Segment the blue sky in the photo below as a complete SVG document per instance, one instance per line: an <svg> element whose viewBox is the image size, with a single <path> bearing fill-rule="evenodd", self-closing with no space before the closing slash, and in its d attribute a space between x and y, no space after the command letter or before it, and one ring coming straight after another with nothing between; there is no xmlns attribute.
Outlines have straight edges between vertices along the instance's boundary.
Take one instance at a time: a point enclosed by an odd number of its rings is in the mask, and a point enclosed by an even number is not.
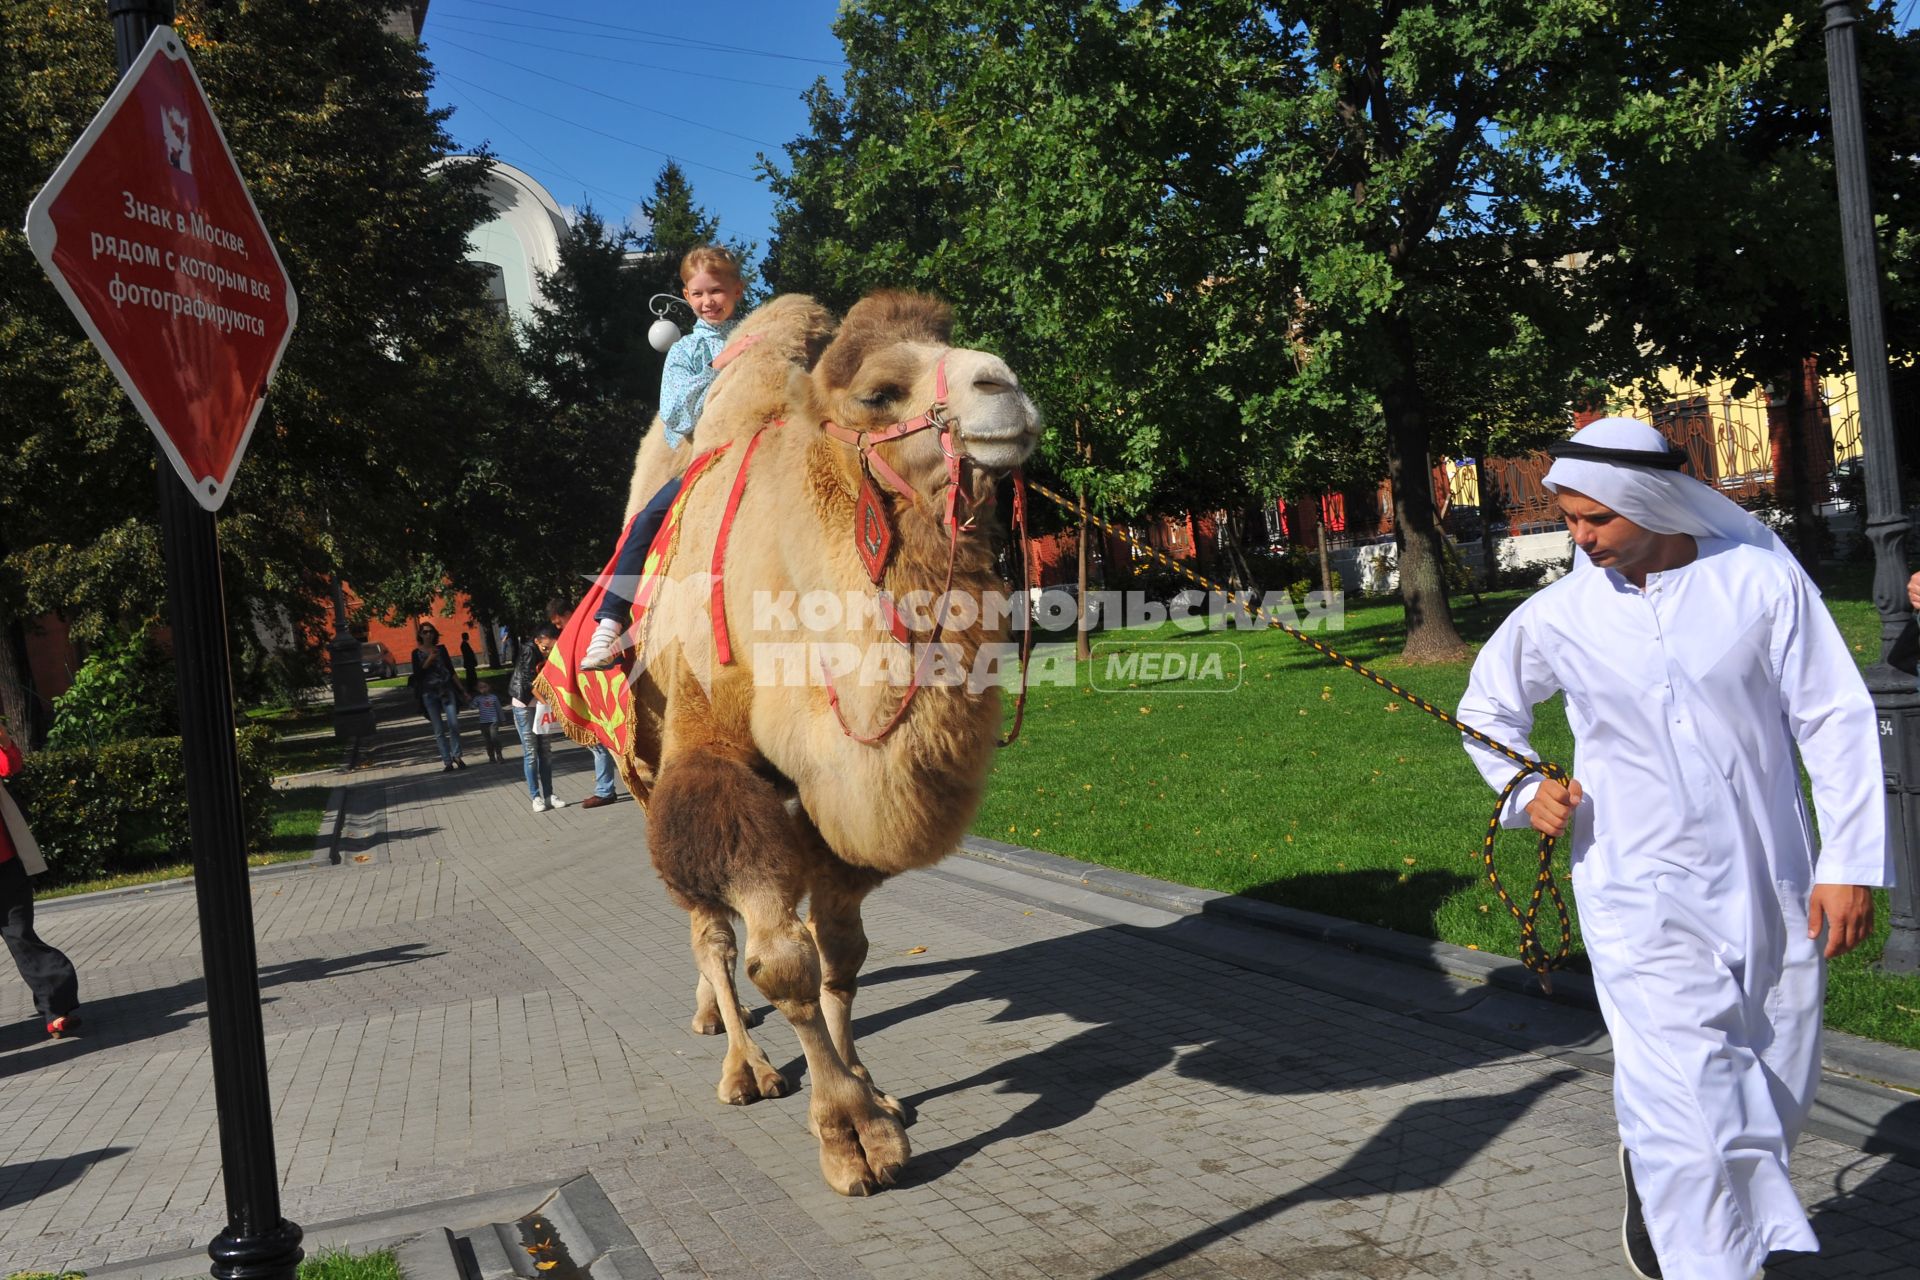
<svg viewBox="0 0 1920 1280"><path fill-rule="evenodd" d="M801 91L822 74L837 91L845 64L831 29L838 0L733 0L724 6L650 3L640 0L431 0L421 39L438 74L429 101L454 110L447 127L463 149L488 143L498 157L538 178L564 207L591 204L611 221L640 219L638 207L669 155L686 170L699 203L720 218L722 234L755 242L764 250L772 224L772 195L753 175L758 152L784 160L783 144L807 131Z"/></svg>

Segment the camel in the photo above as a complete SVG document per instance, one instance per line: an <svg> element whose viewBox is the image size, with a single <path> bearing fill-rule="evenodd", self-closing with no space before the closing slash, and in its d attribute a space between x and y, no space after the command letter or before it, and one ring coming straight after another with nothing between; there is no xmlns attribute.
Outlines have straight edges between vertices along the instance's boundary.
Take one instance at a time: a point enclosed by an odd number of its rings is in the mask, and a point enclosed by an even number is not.
<svg viewBox="0 0 1920 1280"><path fill-rule="evenodd" d="M861 902L888 877L934 863L955 849L977 810L1003 719L998 682L945 679L910 691L912 671L975 672L988 646L1005 644L1005 612L967 608L900 617L909 645L881 607L807 613L804 601L904 601L949 585L956 599L1004 598L983 522L972 518L1038 443L1039 415L998 356L952 347L949 309L931 298L888 291L861 300L838 326L808 298L777 298L745 319L730 351L688 448L667 451L657 422L637 454L630 512L693 454L725 444L728 452L687 489L667 577L709 565L731 495L739 509L724 540L723 610L731 662L717 662L710 588L663 593L649 609L632 685L636 744L622 772L646 811L650 856L671 897L689 913L697 982L694 1030L728 1036L716 1094L729 1105L784 1095L793 1088L750 1035L734 983L737 916L746 926L746 974L798 1033L811 1083L809 1117L826 1183L843 1195L865 1195L893 1183L910 1155L901 1106L874 1084L853 1043L852 1009L867 948ZM894 543L877 585L854 542L863 475L891 524ZM802 653L861 654L859 669L794 657ZM876 444L872 437L931 413L932 425ZM917 666L937 638L944 662ZM734 482L748 448L755 448L743 488Z"/></svg>

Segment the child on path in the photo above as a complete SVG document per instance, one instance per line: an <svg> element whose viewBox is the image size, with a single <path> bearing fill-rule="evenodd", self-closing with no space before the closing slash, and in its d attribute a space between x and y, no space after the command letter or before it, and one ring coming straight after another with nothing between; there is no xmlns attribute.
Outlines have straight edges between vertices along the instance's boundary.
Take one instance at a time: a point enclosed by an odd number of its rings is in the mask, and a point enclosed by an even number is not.
<svg viewBox="0 0 1920 1280"><path fill-rule="evenodd" d="M79 1027L77 972L68 957L39 938L33 927L33 895L28 875L45 869L20 811L0 783L0 930L21 976L33 993L36 1006L48 1034L57 1039ZM24 757L4 726L0 724L0 779L19 774Z"/></svg>
<svg viewBox="0 0 1920 1280"><path fill-rule="evenodd" d="M503 750L496 739L496 727L499 721L500 699L493 693L490 681L477 681L475 694L471 701L471 705L475 712L479 729L485 745L489 762L500 762L503 758Z"/></svg>
<svg viewBox="0 0 1920 1280"><path fill-rule="evenodd" d="M676 449L691 436L708 393L719 373L713 362L726 347L735 323L734 314L745 292L738 263L726 248L699 245L687 254L681 264L683 295L698 317L692 332L676 341L667 355L660 396L660 412L669 446ZM610 584L595 615L597 625L580 665L585 670L600 670L615 665L621 637L631 620L631 599L651 544L681 486L678 476L665 484L646 505L619 546Z"/></svg>

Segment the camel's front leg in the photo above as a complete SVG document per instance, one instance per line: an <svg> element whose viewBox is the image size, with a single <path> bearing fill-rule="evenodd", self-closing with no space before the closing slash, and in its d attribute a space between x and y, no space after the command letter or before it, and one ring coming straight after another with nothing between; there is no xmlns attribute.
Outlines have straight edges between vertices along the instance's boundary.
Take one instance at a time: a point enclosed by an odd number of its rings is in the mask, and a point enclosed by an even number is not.
<svg viewBox="0 0 1920 1280"><path fill-rule="evenodd" d="M721 1103L742 1105L791 1093L793 1086L772 1064L762 1049L747 1033L747 1020L734 986L735 934L727 914L697 907L692 913L692 948L703 994L708 995L713 1017L721 1023L728 1037L728 1047L716 1092ZM701 1017L697 1012L693 1029L701 1030Z"/></svg>
<svg viewBox="0 0 1920 1280"><path fill-rule="evenodd" d="M822 1174L834 1190L844 1195L865 1195L894 1182L911 1151L901 1120L880 1104L878 1092L849 1066L836 1047L822 1008L820 956L808 927L797 917L797 901L781 891L758 891L738 903L747 928L747 974L792 1024L801 1042L811 1083L809 1124L819 1141Z"/></svg>
<svg viewBox="0 0 1920 1280"><path fill-rule="evenodd" d="M832 856L814 835L824 858L813 875L808 923L820 955L822 970L821 1007L831 1039L844 1062L855 1075L871 1084L871 1074L859 1058L852 1031L852 1008L858 988L858 976L868 954L869 946L861 914L862 900L885 879L880 873L850 866ZM896 1117L905 1120L904 1107L875 1085L875 1098L880 1106Z"/></svg>

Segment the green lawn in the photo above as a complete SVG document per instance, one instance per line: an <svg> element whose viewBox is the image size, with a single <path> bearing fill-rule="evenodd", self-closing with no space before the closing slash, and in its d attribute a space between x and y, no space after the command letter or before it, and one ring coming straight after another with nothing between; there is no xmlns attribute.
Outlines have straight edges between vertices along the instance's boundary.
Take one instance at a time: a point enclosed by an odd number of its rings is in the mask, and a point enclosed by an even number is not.
<svg viewBox="0 0 1920 1280"><path fill-rule="evenodd" d="M357 1254L337 1249L322 1249L302 1261L297 1270L297 1280L403 1280L393 1250L381 1250L364 1254ZM22 1271L9 1274L6 1280L84 1280L86 1272L55 1272Z"/></svg>
<svg viewBox="0 0 1920 1280"><path fill-rule="evenodd" d="M277 706L251 709L245 713L252 722L272 727L278 736L272 748L274 774L281 777L338 768L346 756L346 744L332 735L332 707L326 703L303 707Z"/></svg>
<svg viewBox="0 0 1920 1280"><path fill-rule="evenodd" d="M1241 894L1509 955L1517 951L1518 930L1481 875L1479 853L1494 799L1460 748L1458 733L1277 631L1184 633L1170 627L1105 634L1097 640L1094 663L1079 666L1076 686L1034 688L1020 742L999 753L975 833L1192 886ZM1876 939L1831 967L1830 1025L1920 1048L1920 978L1889 979L1868 970L1884 942L1887 906L1881 893ZM1404 634L1399 606L1364 604L1348 608L1345 631L1318 637L1446 710L1455 706L1466 687L1468 663L1405 668L1393 657ZM1238 689L1220 693L1201 680L1138 682L1107 691L1105 655L1109 649L1220 651L1223 639L1237 645L1243 679ZM1863 657L1879 626L1863 574L1849 573L1827 587L1835 617ZM1469 641L1480 643L1525 594L1508 592L1456 606L1456 619ZM1535 847L1529 833L1503 834L1496 854L1503 878L1515 892L1531 886ZM1570 762L1571 737L1558 699L1540 707L1533 744L1549 761ZM1553 947L1558 929L1548 913L1543 941Z"/></svg>

